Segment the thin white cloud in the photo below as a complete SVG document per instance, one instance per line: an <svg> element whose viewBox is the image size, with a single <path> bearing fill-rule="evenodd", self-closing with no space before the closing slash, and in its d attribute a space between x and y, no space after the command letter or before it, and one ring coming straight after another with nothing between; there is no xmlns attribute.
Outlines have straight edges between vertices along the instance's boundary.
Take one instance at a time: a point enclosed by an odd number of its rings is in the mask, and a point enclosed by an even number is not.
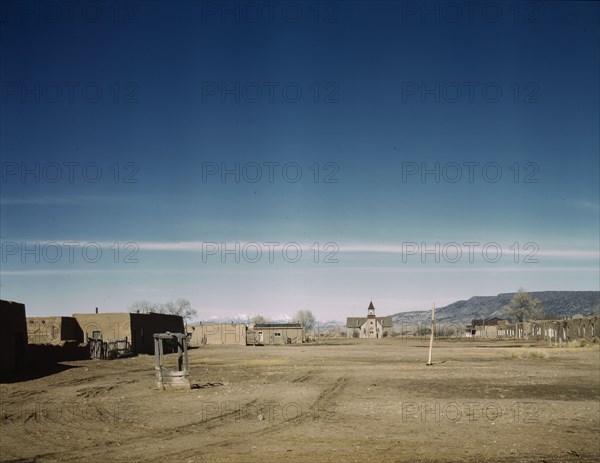
<svg viewBox="0 0 600 463"><path fill-rule="evenodd" d="M231 250L248 248L250 253L257 244L265 253L274 248L278 253L283 246L290 243L300 246L303 252L312 252L315 248L314 243L303 243L279 241L263 242L251 242L247 241L227 242L179 241L181 242L136 242L140 250L159 251L206 252L219 252L224 249ZM400 245L392 244L373 244L369 243L357 244L335 244L338 248L337 253L356 253L414 255L420 254L423 243L412 243L406 242ZM533 247L526 250L520 249L520 254L524 257L531 254L531 258L542 257L552 257L568 259L598 259L600 255L598 250L564 249L538 249L533 255ZM470 245L473 252L481 254L485 241L478 245ZM502 254L507 256L515 253L509 246L501 246ZM470 248L463 243L457 243L460 247L463 254L468 255ZM427 249L435 249L435 243L426 243ZM440 243L440 253L448 243ZM328 252L322 250L325 243L321 241L320 246L322 253ZM99 243L108 246L114 243ZM327 251L333 251L336 247L332 247ZM452 254L452 248L447 251ZM276 245L267 243L279 243ZM489 251L493 253L494 248Z"/></svg>
<svg viewBox="0 0 600 463"><path fill-rule="evenodd" d="M121 202L127 199L126 197L101 195L89 195L83 196L79 195L65 196L56 196L42 195L40 196L18 197L8 197L0 196L0 205L4 206L17 205L85 205L90 203L105 202Z"/></svg>
<svg viewBox="0 0 600 463"><path fill-rule="evenodd" d="M427 274L434 273L550 273L600 273L600 268L594 267L539 266L541 264L515 264L511 267L502 267L491 263L487 266L477 265L455 266L451 264L433 266L434 264L419 264L409 266L387 267L353 266L335 266L335 271L384 274L395 273L405 273L410 274L423 273ZM113 270L109 269L72 269L16 270L0 271L0 277L25 277L48 276L63 276L82 277L100 274L140 274L173 275L171 274L190 275L198 274L198 269L183 270L179 269L166 269L156 270L135 268L130 270L126 269ZM333 268L318 267L314 268L295 269L298 272L308 272L312 274L316 271L329 271ZM235 314L233 318L244 320L254 315L244 314ZM282 320L289 319L290 315L280 314Z"/></svg>
<svg viewBox="0 0 600 463"><path fill-rule="evenodd" d="M587 258L596 259L600 258L600 254L599 251L589 250L561 250L554 249L550 250L540 250L535 256L547 257L568 258L576 259L580 258L587 259Z"/></svg>
<svg viewBox="0 0 600 463"><path fill-rule="evenodd" d="M352 271L368 273L468 273L495 273L548 272L568 272L591 273L600 273L600 268L596 267L569 267L561 266L543 267L538 264L524 264L520 267L518 263L513 267L500 267L490 263L488 267L477 266L457 267L450 264L440 267L433 268L430 266L436 264L422 264L422 267L415 266L407 267L370 267L366 266L362 267L358 266L336 268L336 270L347 271Z"/></svg>
<svg viewBox="0 0 600 463"><path fill-rule="evenodd" d="M141 250L158 251L173 251L196 252L202 252L203 249L207 248L208 244L206 242L190 241L183 241L179 242L137 242Z"/></svg>
<svg viewBox="0 0 600 463"><path fill-rule="evenodd" d="M79 202L76 198L70 197L37 196L33 197L17 198L12 198L0 197L0 205L56 205L79 204Z"/></svg>
<svg viewBox="0 0 600 463"><path fill-rule="evenodd" d="M83 269L79 268L75 269L54 269L32 270L4 270L0 271L0 277L11 276L62 276L66 275L73 276L84 276L98 274L113 274L117 273L132 274L139 274L139 273L163 275L176 273L179 274L191 274L196 272L192 271L167 269L154 270L148 269L141 269L138 266L134 269Z"/></svg>
<svg viewBox="0 0 600 463"><path fill-rule="evenodd" d="M425 250L434 252L439 249L438 253L442 253L447 245L449 255L454 256L454 250L457 246L466 257L472 249L476 255L481 253L485 245L493 242L477 242L480 244L467 244L458 242L454 244L440 242L437 249L435 242L406 242L400 245L356 244L340 246L340 252L369 253L396 254L405 254L408 256L417 256L421 254L425 254ZM522 249L526 243L521 243L519 252L523 257L531 254L531 258L542 257L583 258L593 258L598 259L600 255L598 250L562 249L548 249L550 250L538 249L534 254L534 248L529 247L525 250ZM512 255L515 251L509 246L500 246L503 255ZM491 246L490 251L493 255L495 246Z"/></svg>
<svg viewBox="0 0 600 463"><path fill-rule="evenodd" d="M133 241L67 240L41 240L37 241L27 240L23 241L5 240L30 245L62 244L66 246L76 243L80 246L89 243L93 243L105 248L110 248L116 242L123 244L133 243L142 251L183 252L198 252L213 255L225 251L246 251L253 256L258 247L265 255L270 252L280 253L285 246L291 247L289 253L299 246L303 252L314 252L316 243L304 243L289 241L238 241L234 242L188 241L159 242L151 241ZM513 244L505 245L492 241L482 242L460 243L440 242L436 248L436 242L406 242L399 244L386 244L358 243L344 244L334 243L331 247L324 249L326 242L319 242L319 250L323 255L335 251L336 255L345 253L403 255L407 258L417 259L422 255L427 254L432 260L436 251L439 255L446 253L450 256L444 260L452 260L458 247L462 254L461 260L468 261L471 252L475 258L481 257L485 246L490 245L488 253L493 258L498 244L504 257L514 256L516 250L511 248ZM600 252L596 245L592 248L583 249L579 248L563 248L545 249L537 243L533 243L536 247L526 247L526 243L520 243L518 255L519 259L527 258L536 259L543 257L562 259L600 259Z"/></svg>
<svg viewBox="0 0 600 463"><path fill-rule="evenodd" d="M591 211L596 213L600 212L600 205L599 203L588 200L575 200L570 203L576 208Z"/></svg>

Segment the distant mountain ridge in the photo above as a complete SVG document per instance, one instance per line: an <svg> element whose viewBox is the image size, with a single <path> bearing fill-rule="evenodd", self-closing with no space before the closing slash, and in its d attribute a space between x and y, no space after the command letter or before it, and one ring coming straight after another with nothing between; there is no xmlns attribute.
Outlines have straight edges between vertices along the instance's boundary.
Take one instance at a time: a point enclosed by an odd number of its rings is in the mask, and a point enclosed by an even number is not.
<svg viewBox="0 0 600 463"><path fill-rule="evenodd" d="M236 317L238 316L220 317L213 316L203 320L196 320L188 325L210 324L231 323L237 323L252 324L251 317ZM321 327L341 326L345 326L346 321L330 320L315 320L315 326ZM293 318L289 316L276 316L274 317L269 317L266 323L290 323L294 322Z"/></svg>
<svg viewBox="0 0 600 463"><path fill-rule="evenodd" d="M467 300L461 300L440 308L436 308L436 322L441 323L452 323L469 324L473 319L497 317L502 318L509 318L504 309L509 303L515 293L502 293L495 296L474 296ZM600 291L544 291L542 292L528 292L532 297L541 300L544 313L558 319L575 315L590 316L597 315L600 304ZM391 316L395 325L407 323L431 322L431 310L421 310L419 311L400 312ZM196 320L190 324L211 323L250 323L252 316L244 314L220 317L213 316L202 321ZM346 326L346 320L320 320L316 322L319 329L336 325L342 327ZM269 319L270 322L288 323L293 320L291 316L282 314Z"/></svg>
<svg viewBox="0 0 600 463"><path fill-rule="evenodd" d="M454 323L469 324L472 319L497 317L502 318L509 318L505 310L515 293L502 293L495 296L475 296L467 300L461 300L440 308L436 308L436 323ZM542 292L528 292L532 297L540 300L544 313L558 319L575 315L589 316L598 315L600 304L600 291L544 291ZM404 312L397 313L392 316L394 324L428 322L431 318L431 310Z"/></svg>

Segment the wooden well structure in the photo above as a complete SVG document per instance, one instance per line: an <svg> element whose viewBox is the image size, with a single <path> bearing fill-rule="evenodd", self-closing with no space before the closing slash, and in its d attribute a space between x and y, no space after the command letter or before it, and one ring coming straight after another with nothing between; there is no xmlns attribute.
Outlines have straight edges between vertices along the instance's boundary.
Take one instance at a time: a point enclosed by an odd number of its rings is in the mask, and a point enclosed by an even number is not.
<svg viewBox="0 0 600 463"><path fill-rule="evenodd" d="M186 334L165 332L167 333L154 333L155 367L157 378L157 388L161 390L170 389L190 389L191 387L188 357L188 339ZM178 356L177 363L177 369L169 369L164 367L164 341L174 342L177 346L177 352Z"/></svg>

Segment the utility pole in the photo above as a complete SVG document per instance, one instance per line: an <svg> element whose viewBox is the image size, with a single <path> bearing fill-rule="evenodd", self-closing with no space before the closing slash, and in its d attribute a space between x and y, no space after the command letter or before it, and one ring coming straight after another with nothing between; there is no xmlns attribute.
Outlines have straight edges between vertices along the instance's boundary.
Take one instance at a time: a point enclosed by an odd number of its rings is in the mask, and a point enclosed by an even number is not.
<svg viewBox="0 0 600 463"><path fill-rule="evenodd" d="M432 362L432 351L434 335L435 327L435 302L432 307L432 312L431 333L430 338L429 353L429 357L427 365L429 366L433 365Z"/></svg>

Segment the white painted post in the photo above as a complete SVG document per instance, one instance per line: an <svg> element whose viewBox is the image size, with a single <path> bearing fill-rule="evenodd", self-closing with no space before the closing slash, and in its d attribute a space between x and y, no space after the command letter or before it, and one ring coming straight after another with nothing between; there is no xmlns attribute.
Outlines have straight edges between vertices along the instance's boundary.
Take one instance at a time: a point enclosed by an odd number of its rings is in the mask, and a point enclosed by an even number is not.
<svg viewBox="0 0 600 463"><path fill-rule="evenodd" d="M430 366L432 365L432 351L434 335L435 327L435 302L432 307L432 312L431 333L430 338L429 353L429 357L427 365Z"/></svg>

